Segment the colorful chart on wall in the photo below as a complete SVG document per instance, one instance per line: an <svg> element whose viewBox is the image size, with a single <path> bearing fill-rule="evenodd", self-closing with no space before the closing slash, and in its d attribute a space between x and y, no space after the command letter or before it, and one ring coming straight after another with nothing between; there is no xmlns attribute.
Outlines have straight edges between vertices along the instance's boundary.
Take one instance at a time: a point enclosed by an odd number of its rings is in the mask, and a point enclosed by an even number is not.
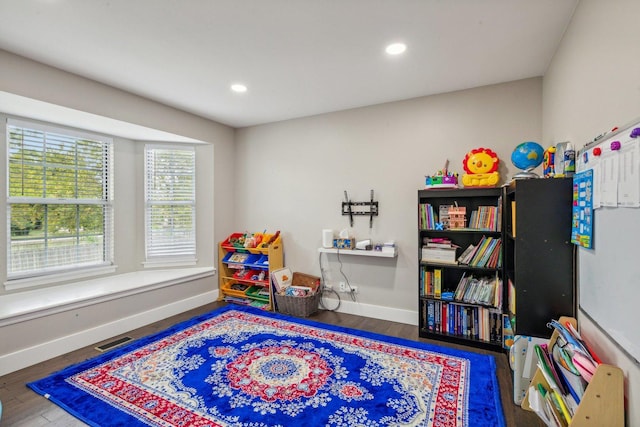
<svg viewBox="0 0 640 427"><path fill-rule="evenodd" d="M585 171L577 173L573 179L573 198L572 221L572 230L571 241L575 244L588 249L593 248L593 170L590 169Z"/></svg>

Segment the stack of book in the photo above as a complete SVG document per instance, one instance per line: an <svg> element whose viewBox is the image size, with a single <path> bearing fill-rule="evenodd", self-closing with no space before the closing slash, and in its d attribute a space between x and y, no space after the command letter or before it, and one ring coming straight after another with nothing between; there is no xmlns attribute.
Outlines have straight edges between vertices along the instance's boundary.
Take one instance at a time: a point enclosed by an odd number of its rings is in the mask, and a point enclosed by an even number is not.
<svg viewBox="0 0 640 427"><path fill-rule="evenodd" d="M497 309L478 306L471 306L459 303L436 300L424 300L423 321L427 330L436 333L443 333L490 342L501 343L502 339L502 313Z"/></svg>
<svg viewBox="0 0 640 427"><path fill-rule="evenodd" d="M499 268L502 264L501 238L488 237L484 236L477 245L470 244L457 259L458 264L468 265L473 267L486 268Z"/></svg>
<svg viewBox="0 0 640 427"><path fill-rule="evenodd" d="M469 222L469 228L491 231L500 231L500 222L499 218L500 210L498 206L479 206L478 209L472 212Z"/></svg>
<svg viewBox="0 0 640 427"><path fill-rule="evenodd" d="M421 287L420 292L422 296L441 298L442 296L442 270L440 269L428 270L425 266L421 270L420 285Z"/></svg>
<svg viewBox="0 0 640 427"><path fill-rule="evenodd" d="M425 243L422 248L421 259L422 261L447 264L457 264L456 249L459 247L446 238L425 238Z"/></svg>
<svg viewBox="0 0 640 427"><path fill-rule="evenodd" d="M454 300L472 304L478 304L495 307L502 307L502 292L503 288L502 281L499 277L489 278L476 278L464 275L459 282L454 294Z"/></svg>
<svg viewBox="0 0 640 427"><path fill-rule="evenodd" d="M437 215L434 211L432 204L424 203L419 205L419 228L425 230L431 230L435 229L435 225L438 221Z"/></svg>

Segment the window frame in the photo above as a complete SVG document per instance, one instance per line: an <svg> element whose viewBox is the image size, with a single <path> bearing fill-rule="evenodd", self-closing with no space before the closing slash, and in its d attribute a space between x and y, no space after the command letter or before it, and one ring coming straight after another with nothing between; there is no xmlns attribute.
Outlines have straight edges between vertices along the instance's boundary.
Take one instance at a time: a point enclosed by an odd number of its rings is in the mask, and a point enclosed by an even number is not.
<svg viewBox="0 0 640 427"><path fill-rule="evenodd" d="M114 260L114 237L113 170L114 155L113 138L103 134L25 119L7 117L5 125L6 151L5 165L6 169L6 187L5 191L6 211L6 267L7 281L4 289L10 290L52 283L59 281L102 274L115 271ZM47 134L57 135L73 141L74 150L78 149L78 140L98 141L101 145L102 167L102 198L81 198L76 191L73 197L46 197L46 193L39 197L23 197L11 195L11 133L13 128L26 129L44 134L43 139L47 139ZM78 209L84 206L101 206L103 210L102 247L102 262L76 262L60 265L46 265L42 268L27 270L11 271L12 249L12 232L11 221L12 206L26 203L46 206L65 205ZM81 228L78 221L72 234L78 243L81 233ZM76 162L71 168L77 180L77 171L84 169ZM43 153L42 167L45 171L48 163L44 160L45 146L43 144L41 153ZM53 235L47 236L43 239L48 242L57 238ZM44 175L41 180L44 189L48 178Z"/></svg>

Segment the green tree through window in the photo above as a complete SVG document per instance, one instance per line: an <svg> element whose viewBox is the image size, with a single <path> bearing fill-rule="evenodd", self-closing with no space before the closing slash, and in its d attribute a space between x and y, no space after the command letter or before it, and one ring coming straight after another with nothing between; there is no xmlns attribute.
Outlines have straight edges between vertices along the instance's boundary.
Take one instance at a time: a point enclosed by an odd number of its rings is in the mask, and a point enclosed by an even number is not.
<svg viewBox="0 0 640 427"><path fill-rule="evenodd" d="M112 208L109 188L112 145L111 139L22 122L10 121L7 127L9 145L8 164L8 200L10 223L10 238L8 254L8 272L10 277L31 275L86 266L106 265L112 263Z"/></svg>

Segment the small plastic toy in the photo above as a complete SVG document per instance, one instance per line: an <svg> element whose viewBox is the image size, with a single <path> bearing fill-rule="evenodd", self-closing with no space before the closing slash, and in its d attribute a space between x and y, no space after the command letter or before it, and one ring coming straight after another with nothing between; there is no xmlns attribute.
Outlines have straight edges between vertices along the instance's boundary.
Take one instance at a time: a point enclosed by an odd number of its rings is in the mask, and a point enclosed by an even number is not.
<svg viewBox="0 0 640 427"><path fill-rule="evenodd" d="M497 156L491 149L485 148L478 148L468 152L463 161L463 166L466 173L462 177L462 182L465 187L492 187L498 184L500 177L498 170L499 160Z"/></svg>
<svg viewBox="0 0 640 427"><path fill-rule="evenodd" d="M556 147L551 145L544 153L543 162L543 172L545 177L553 177L555 174L555 159Z"/></svg>
<svg viewBox="0 0 640 427"><path fill-rule="evenodd" d="M425 176L425 189L440 188L457 188L458 184L458 175L448 171L448 160L447 160L443 169L438 171L435 175Z"/></svg>

